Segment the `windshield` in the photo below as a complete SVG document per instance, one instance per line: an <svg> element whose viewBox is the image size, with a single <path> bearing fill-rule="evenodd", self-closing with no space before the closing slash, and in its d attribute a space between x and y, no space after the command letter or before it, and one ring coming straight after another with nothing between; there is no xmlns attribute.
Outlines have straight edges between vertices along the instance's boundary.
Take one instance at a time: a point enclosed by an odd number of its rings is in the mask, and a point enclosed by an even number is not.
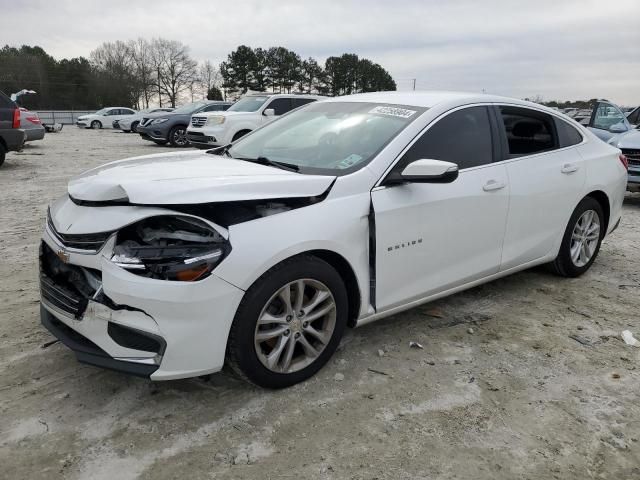
<svg viewBox="0 0 640 480"><path fill-rule="evenodd" d="M201 108L206 105L207 105L207 102L201 102L198 102L187 104L173 110L173 113L180 114L190 114Z"/></svg>
<svg viewBox="0 0 640 480"><path fill-rule="evenodd" d="M100 110L99 110L94 113L94 115L102 115L108 112L108 108L104 108Z"/></svg>
<svg viewBox="0 0 640 480"><path fill-rule="evenodd" d="M300 173L343 174L359 169L367 163L405 127L427 109L421 107L357 102L332 102L328 101L309 104L271 123L240 140L230 148L228 153L233 157L254 160L263 157L276 162L281 162L294 165L300 168Z"/></svg>
<svg viewBox="0 0 640 480"><path fill-rule="evenodd" d="M227 111L250 112L255 112L268 100L269 96L248 96L241 99L232 105Z"/></svg>

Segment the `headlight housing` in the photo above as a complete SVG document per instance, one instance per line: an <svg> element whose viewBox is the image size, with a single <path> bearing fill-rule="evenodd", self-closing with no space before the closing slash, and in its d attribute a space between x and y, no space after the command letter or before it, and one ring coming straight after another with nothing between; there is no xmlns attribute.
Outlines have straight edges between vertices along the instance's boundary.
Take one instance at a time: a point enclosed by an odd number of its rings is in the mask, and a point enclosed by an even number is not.
<svg viewBox="0 0 640 480"><path fill-rule="evenodd" d="M231 249L230 243L215 230L203 221L192 217L167 215L148 218L119 230L111 261L115 264L134 274L149 278L176 281L194 281L201 280L209 276L215 267L227 256Z"/></svg>
<svg viewBox="0 0 640 480"><path fill-rule="evenodd" d="M168 121L168 118L158 118L160 119L156 119L151 122L153 124L160 124Z"/></svg>
<svg viewBox="0 0 640 480"><path fill-rule="evenodd" d="M218 115L216 116L210 116L207 118L206 125L217 125L221 124L225 122L225 117L223 116Z"/></svg>

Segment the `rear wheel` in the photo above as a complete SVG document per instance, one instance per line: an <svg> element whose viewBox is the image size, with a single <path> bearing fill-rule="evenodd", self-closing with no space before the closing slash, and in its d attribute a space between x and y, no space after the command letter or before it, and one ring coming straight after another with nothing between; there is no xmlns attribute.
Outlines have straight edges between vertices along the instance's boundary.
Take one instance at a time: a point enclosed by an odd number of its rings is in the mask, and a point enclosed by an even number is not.
<svg viewBox="0 0 640 480"><path fill-rule="evenodd" d="M137 133L137 128L140 122L136 121L131 124L131 132Z"/></svg>
<svg viewBox="0 0 640 480"><path fill-rule="evenodd" d="M169 141L173 147L185 147L189 145L188 138L187 140L186 126L179 125L172 128L169 133Z"/></svg>
<svg viewBox="0 0 640 480"><path fill-rule="evenodd" d="M602 207L596 200L590 197L586 197L578 204L571 217L565 231L558 255L551 265L552 270L559 275L569 277L578 277L588 270L597 257L606 228Z"/></svg>
<svg viewBox="0 0 640 480"><path fill-rule="evenodd" d="M90 125L91 129L100 129L102 128L102 124L100 121L96 120L93 120Z"/></svg>
<svg viewBox="0 0 640 480"><path fill-rule="evenodd" d="M312 376L325 365L335 351L343 334L347 322L348 304L346 289L340 276L334 268L324 261L312 256L298 256L276 266L263 275L246 293L238 309L230 331L227 352L227 363L245 379L260 386L268 388L284 388L303 381Z"/></svg>

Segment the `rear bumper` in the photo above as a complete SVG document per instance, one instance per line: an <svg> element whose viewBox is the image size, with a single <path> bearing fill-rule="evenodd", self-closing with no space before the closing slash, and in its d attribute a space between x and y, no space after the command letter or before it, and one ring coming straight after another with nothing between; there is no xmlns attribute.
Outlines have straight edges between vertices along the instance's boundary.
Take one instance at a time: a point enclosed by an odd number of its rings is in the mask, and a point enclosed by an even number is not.
<svg viewBox="0 0 640 480"><path fill-rule="evenodd" d="M26 134L24 130L20 129L0 129L0 136L4 141L7 147L8 151L16 151L21 150L26 140Z"/></svg>
<svg viewBox="0 0 640 480"><path fill-rule="evenodd" d="M41 140L44 138L45 134L45 129L46 128L43 127L39 128L35 128L27 129L25 130L26 136L26 140L24 141L32 141Z"/></svg>

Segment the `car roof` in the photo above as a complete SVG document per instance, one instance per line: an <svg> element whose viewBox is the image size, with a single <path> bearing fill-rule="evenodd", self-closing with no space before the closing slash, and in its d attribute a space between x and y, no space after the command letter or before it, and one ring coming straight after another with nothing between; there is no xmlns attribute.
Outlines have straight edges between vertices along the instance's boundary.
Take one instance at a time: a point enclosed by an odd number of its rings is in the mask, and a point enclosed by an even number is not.
<svg viewBox="0 0 640 480"><path fill-rule="evenodd" d="M406 105L411 105L421 107L431 108L441 104L458 104L462 105L472 103L505 103L545 109L549 111L548 107L535 103L508 97L470 92L440 91L393 91L389 92L378 92L364 93L331 98L330 101L384 103Z"/></svg>
<svg viewBox="0 0 640 480"><path fill-rule="evenodd" d="M325 96L311 94L295 93L283 93L261 92L253 92L242 97L265 97L263 96L271 97L281 97L302 98L325 99L330 98Z"/></svg>

